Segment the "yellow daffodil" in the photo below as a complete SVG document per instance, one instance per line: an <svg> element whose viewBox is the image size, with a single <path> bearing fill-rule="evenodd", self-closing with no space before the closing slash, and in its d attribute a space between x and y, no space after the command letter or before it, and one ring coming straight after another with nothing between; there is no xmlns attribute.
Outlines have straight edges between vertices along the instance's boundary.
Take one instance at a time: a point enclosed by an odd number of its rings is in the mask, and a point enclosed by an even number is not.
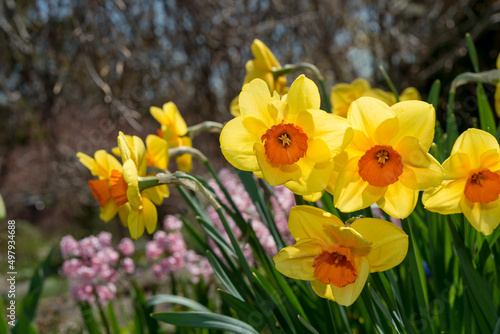
<svg viewBox="0 0 500 334"><path fill-rule="evenodd" d="M351 84L343 83L335 85L332 89L330 97L334 113L342 117L346 117L350 104L358 98L365 96L376 98L391 106L397 102L393 93L384 91L376 88L371 88L370 84L365 79L357 78ZM419 100L421 99L419 92L414 87L409 87L404 90L399 97L400 101Z"/></svg>
<svg viewBox="0 0 500 334"><path fill-rule="evenodd" d="M384 220L369 218L357 219L348 227L335 216L318 208L307 206L297 206L291 209L289 220L289 230L296 241L294 245L283 248L274 258L276 269L283 274L294 279L311 281L312 288L320 297L329 299L346 306L353 304L361 292L368 277L369 273L388 270L400 264L405 257L408 249L408 237L400 228Z"/></svg>
<svg viewBox="0 0 500 334"><path fill-rule="evenodd" d="M103 221L108 222L118 213L118 205L112 198L111 194L110 181L112 170L122 171L122 167L118 160L104 150L95 151L94 158L78 151L77 156L82 164L89 169L91 173L99 178L95 180L89 180L88 184L94 196L100 203L100 217Z"/></svg>
<svg viewBox="0 0 500 334"><path fill-rule="evenodd" d="M255 58L246 62L246 75L243 83L246 84L257 78L264 80L268 87L271 94L276 91L281 95L285 94L287 90L286 86L287 82L285 76L279 76L275 78L273 74L273 69L281 69L281 66L273 54L269 49L262 41L255 39L251 45L252 53ZM231 102L230 109L232 115L236 117L240 115L239 102L238 104L238 97Z"/></svg>
<svg viewBox="0 0 500 334"><path fill-rule="evenodd" d="M352 137L352 131L348 122L344 119L320 110L320 97L316 84L301 74L290 87L289 93L281 98L276 91L272 96L264 80L256 79L244 86L239 98L241 111L241 115L228 122L224 127L220 136L222 153L229 162L238 169L254 172L256 176L263 178L273 186L283 184L296 194L305 195L323 191L328 183L333 166L332 159L344 149Z"/></svg>
<svg viewBox="0 0 500 334"><path fill-rule="evenodd" d="M476 129L469 129L460 135L456 140L449 158L443 164L445 179L439 187L424 192L422 202L427 210L444 214L463 213L474 228L486 235L490 235L500 222L500 148L497 140L490 133Z"/></svg>
<svg viewBox="0 0 500 334"><path fill-rule="evenodd" d="M495 101L495 107L497 115L500 117L500 77L499 80L497 84L494 97ZM499 71L500 69L500 52L497 58L496 65L496 66Z"/></svg>
<svg viewBox="0 0 500 334"><path fill-rule="evenodd" d="M116 203L121 206L120 217L122 221L126 221L132 238L136 239L141 236L146 228L148 233L152 234L156 228L157 220L157 213L156 208L150 199L147 193L141 191L139 185L139 176L146 176L147 162L146 150L143 142L139 137L133 136L126 136L120 131L118 138L118 143L123 163L123 173L113 169L111 176L111 194Z"/></svg>
<svg viewBox="0 0 500 334"><path fill-rule="evenodd" d="M169 102L163 105L162 109L154 106L150 107L150 113L161 125L161 131L157 134L167 141L169 149L181 146L185 146L192 147L191 139L187 134L187 126L178 109L173 102ZM187 153L176 158L176 162L179 170L189 173L192 167L192 157Z"/></svg>
<svg viewBox="0 0 500 334"><path fill-rule="evenodd" d="M353 139L343 153L335 160L336 166L328 190L333 193L335 206L345 212L351 212L365 208L376 202L381 209L395 218L405 218L414 210L418 197L418 192L439 185L443 179L443 171L441 165L428 153L434 136L435 112L432 105L419 101L407 101L398 103L390 107L378 99L367 97L362 97L351 104L347 117L354 131Z"/></svg>

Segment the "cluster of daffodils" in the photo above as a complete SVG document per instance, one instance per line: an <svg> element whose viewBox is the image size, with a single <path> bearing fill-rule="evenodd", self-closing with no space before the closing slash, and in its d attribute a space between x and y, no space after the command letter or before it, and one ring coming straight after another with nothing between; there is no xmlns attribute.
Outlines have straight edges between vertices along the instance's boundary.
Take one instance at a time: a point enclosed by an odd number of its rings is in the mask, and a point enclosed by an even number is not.
<svg viewBox="0 0 500 334"><path fill-rule="evenodd" d="M81 152L76 153L79 160L98 179L89 180L88 184L95 198L100 204L100 218L107 223L118 214L122 224L128 228L133 239L140 237L146 231L151 234L155 231L158 219L156 205L162 205L164 198L169 197L169 190L166 184L158 185L157 181L147 177L167 170L169 159L169 149L171 148L191 146L191 140L187 134L187 126L174 103L170 102L164 105L162 109L155 107L151 107L151 114L159 122L161 126L156 135L152 134L148 135L145 142L139 137L126 135L120 132L117 139L118 147L114 148L111 154L102 149L95 153L93 158ZM177 169L188 173L191 169L191 154L182 154L176 157ZM121 158L121 164L116 157ZM157 186L151 188L152 184Z"/></svg>
<svg viewBox="0 0 500 334"><path fill-rule="evenodd" d="M134 252L134 245L131 239L125 238L114 248L112 244L112 235L106 232L102 232L97 236L89 236L78 241L71 236L67 236L63 237L60 243L60 249L64 262L62 268L64 275L73 281L71 288L73 299L77 302L93 302L97 299L101 303L115 299L116 295L116 283L120 275L126 274L131 275L135 270L135 264L131 257Z"/></svg>
<svg viewBox="0 0 500 334"><path fill-rule="evenodd" d="M266 225L263 223L255 206L243 185L235 174L226 169L221 169L218 174L229 194L241 213L245 221L249 221L260 243L266 252L271 256L276 254L278 250L275 241ZM295 242L289 231L287 221L288 213L295 203L293 194L283 186L278 186L274 188L274 195L270 199L271 207L274 213L273 217L277 228L285 244L289 245ZM207 211L212 221L229 244L230 240L219 217L213 207L208 207ZM242 246L242 250L246 258L247 262L251 265L255 265L255 259L250 245L247 243ZM237 227L235 221L228 217L229 224L238 241L244 243L245 237ZM223 194L220 188L212 178L208 183L219 197L223 199ZM215 254L221 256L220 250L211 238L209 242ZM225 200L224 204L229 205Z"/></svg>
<svg viewBox="0 0 500 334"><path fill-rule="evenodd" d="M146 255L147 261L153 265L153 273L157 279L162 280L174 273L185 273L193 284L198 284L203 277L204 282L209 282L213 276L213 271L207 259L206 258L187 248L184 238L180 230L182 226L182 222L177 216L167 216L164 223L164 229L156 232L153 236L153 240L146 244Z"/></svg>
<svg viewBox="0 0 500 334"><path fill-rule="evenodd" d="M420 191L424 191L423 200L426 209L444 214L463 212L473 227L487 236L500 224L500 151L498 141L491 135L481 130L469 129L457 139L450 156L442 166L429 152L434 137L435 111L432 105L421 101L418 93L413 87L404 91L398 104L394 95L370 87L365 80L357 80L350 84L337 85L332 89L331 100L335 114L330 114L320 109L320 94L314 82L302 75L297 78L288 89L281 87L285 82L280 75L281 68L270 50L257 40L251 48L256 59L246 64L248 74L237 102L238 110L237 116L226 124L220 135L221 150L226 159L236 168L252 172L273 186L284 185L294 193L309 201L317 201L326 191L333 195L334 206L344 213L355 212L375 204L391 217L406 218L415 210ZM357 299L369 272L386 270L398 265L405 257L408 245L406 234L390 223L377 219L360 219L345 225L337 218L317 208L298 206L290 211L289 228L297 243L281 250L274 259L278 270L289 277L310 281L315 292L320 296L334 300L343 305L350 305Z"/></svg>

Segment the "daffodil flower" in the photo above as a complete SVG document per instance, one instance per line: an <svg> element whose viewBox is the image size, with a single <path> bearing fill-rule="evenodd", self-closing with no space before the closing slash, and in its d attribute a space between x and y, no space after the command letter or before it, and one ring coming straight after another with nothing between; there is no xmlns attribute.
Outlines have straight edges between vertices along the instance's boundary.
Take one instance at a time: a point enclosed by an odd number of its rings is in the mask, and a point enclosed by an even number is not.
<svg viewBox="0 0 500 334"><path fill-rule="evenodd" d="M486 235L490 235L500 222L500 151L499 144L495 137L487 132L476 129L468 129L457 138L449 158L443 164L445 178L442 185L424 192L422 202L427 210L444 214L463 213L474 228Z"/></svg>
<svg viewBox="0 0 500 334"><path fill-rule="evenodd" d="M365 208L376 202L381 209L395 218L405 218L412 212L416 205L419 190L424 190L439 185L443 179L443 171L441 165L428 153L434 136L435 112L432 105L419 101L407 101L398 103L390 107L378 99L367 97L362 97L351 104L347 117L354 131L353 139L343 153L336 158L336 165L328 190L333 193L335 206L343 212L351 212Z"/></svg>
<svg viewBox="0 0 500 334"><path fill-rule="evenodd" d="M132 238L136 239L141 236L146 228L151 235L155 230L157 222L157 214L156 207L145 192L140 190L139 181L139 176L146 176L147 164L146 150L143 142L138 136L126 136L120 131L118 138L118 143L123 163L123 173L117 170L113 170L110 177L111 185L111 193L114 200L120 207L119 215L121 220L128 226Z"/></svg>
<svg viewBox="0 0 500 334"><path fill-rule="evenodd" d="M293 82L288 94L280 98L278 93L270 94L267 85L263 80L257 79L244 86L239 98L241 115L229 121L224 127L220 136L221 150L226 159L238 169L254 172L257 177L263 178L270 184L274 186L283 184L296 194L307 195L323 191L328 183L333 167L332 159L344 149L352 137L352 131L348 122L344 119L320 110L320 97L316 85L309 79L302 75Z"/></svg>
<svg viewBox="0 0 500 334"><path fill-rule="evenodd" d="M108 222L118 213L118 204L112 199L111 192L110 178L111 176L112 170L122 171L122 167L116 158L109 154L104 150L95 151L94 158L78 151L77 156L82 164L89 169L92 174L99 178L95 180L89 180L88 183L89 187L92 191L94 198L100 202L100 217L104 222Z"/></svg>
<svg viewBox="0 0 500 334"><path fill-rule="evenodd" d="M281 95L286 94L287 89L286 85L287 81L285 76L274 77L273 70L281 69L281 65L276 59L274 55L262 41L255 39L252 44L251 49L255 58L247 62L245 66L246 68L246 75L244 81L244 85L257 78L264 80L269 88L270 93L276 91ZM231 103L230 108L231 114L236 117L240 115L240 110L237 96Z"/></svg>
<svg viewBox="0 0 500 334"><path fill-rule="evenodd" d="M158 132L158 135L167 141L169 148L184 146L192 147L191 139L187 134L187 126L178 109L173 102L169 102L163 105L162 109L154 106L150 107L150 113L161 125L161 131ZM192 157L187 153L176 158L176 162L179 170L188 173L192 170Z"/></svg>
<svg viewBox="0 0 500 334"><path fill-rule="evenodd" d="M350 84L344 83L340 83L334 86L332 89L330 97L333 108L333 112L339 116L346 117L350 104L358 98L365 96L376 98L391 106L397 102L395 96L390 92L375 88L371 88L370 84L365 79L357 78ZM400 101L419 100L421 99L419 91L412 87L408 87L403 91L399 97Z"/></svg>
<svg viewBox="0 0 500 334"><path fill-rule="evenodd" d="M353 304L360 294L370 273L388 270L400 264L405 257L408 249L408 237L401 229L393 224L383 220L371 218L357 219L348 227L335 216L318 208L307 206L297 206L291 209L288 223L290 232L297 242L293 245L283 248L274 258L276 269L284 275L296 279L310 281L312 288L318 296L335 301L339 304L347 306Z"/></svg>

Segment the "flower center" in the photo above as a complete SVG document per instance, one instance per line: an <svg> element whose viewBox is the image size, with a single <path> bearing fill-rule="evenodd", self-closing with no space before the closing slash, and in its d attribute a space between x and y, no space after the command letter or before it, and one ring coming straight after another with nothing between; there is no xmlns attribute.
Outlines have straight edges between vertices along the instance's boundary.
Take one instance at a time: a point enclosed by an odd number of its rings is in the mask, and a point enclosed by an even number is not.
<svg viewBox="0 0 500 334"><path fill-rule="evenodd" d="M342 287L355 281L357 277L357 272L353 262L353 257L351 253L351 249L346 247L341 246L338 244L334 244L317 256L313 261L314 273L318 280L325 284L329 284L331 283L338 287Z"/></svg>
<svg viewBox="0 0 500 334"><path fill-rule="evenodd" d="M302 128L293 124L282 121L281 124L274 125L261 137L261 141L264 142L265 151L267 156L273 164L289 165L295 163L301 158L305 156L308 147L307 143L308 137L303 131Z"/></svg>
<svg viewBox="0 0 500 334"><path fill-rule="evenodd" d="M376 145L365 152L358 162L359 174L363 180L368 182L370 185L380 187L385 187L396 182L403 171L402 156L390 146L386 145Z"/></svg>
<svg viewBox="0 0 500 334"><path fill-rule="evenodd" d="M111 196L115 201L117 205L121 205L128 202L128 199L126 193L128 188L128 184L125 181L123 177L123 173L116 170L112 170L110 178L111 188Z"/></svg>
<svg viewBox="0 0 500 334"><path fill-rule="evenodd" d="M472 172L466 183L464 191L465 196L470 202L477 203L488 203L497 200L500 193L500 176L498 173L492 172L488 169L480 169Z"/></svg>
<svg viewBox="0 0 500 334"><path fill-rule="evenodd" d="M97 180L89 180L88 183L89 187L92 191L94 198L100 202L100 207L105 207L105 206L112 197L108 180L106 179L99 179Z"/></svg>

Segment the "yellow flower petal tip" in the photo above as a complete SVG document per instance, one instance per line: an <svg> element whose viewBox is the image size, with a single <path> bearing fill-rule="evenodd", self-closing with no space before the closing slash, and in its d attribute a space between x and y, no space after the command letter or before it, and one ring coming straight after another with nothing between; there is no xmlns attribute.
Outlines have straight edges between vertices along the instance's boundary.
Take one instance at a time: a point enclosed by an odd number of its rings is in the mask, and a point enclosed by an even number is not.
<svg viewBox="0 0 500 334"><path fill-rule="evenodd" d="M313 81L301 75L293 82L287 95L281 98L277 95L271 94L262 80L256 79L244 86L239 98L240 114L225 125L220 136L221 150L226 159L234 166L239 169L253 172L262 177L271 185L283 184L296 194L308 196L324 191L329 180L333 166L333 159L347 146L353 134L349 123L344 119L320 110L320 98L318 90Z"/></svg>
<svg viewBox="0 0 500 334"><path fill-rule="evenodd" d="M489 235L500 225L500 149L499 144L495 137L487 132L477 129L468 129L458 137L452 149L451 155L443 164L445 179L440 185L424 192L422 199L424 206L427 210L444 214L463 213L474 228L485 235Z"/></svg>
<svg viewBox="0 0 500 334"><path fill-rule="evenodd" d="M418 191L425 190L440 184L444 176L442 166L428 152L434 136L435 112L431 105L420 101L405 101L390 106L378 99L370 97L361 97L350 105L347 117L354 131L353 139L346 148L342 159L336 159L336 164L327 190L333 191L335 207L344 212L351 212L365 208L375 203L392 217L405 218L414 210L418 197Z"/></svg>
<svg viewBox="0 0 500 334"><path fill-rule="evenodd" d="M346 226L336 217L320 209L307 206L297 206L292 209L289 219L289 228L296 241L294 245L283 248L274 258L276 269L284 275L292 278L310 281L314 291L321 297L333 300L342 305L349 306L355 302L362 290L370 272L384 271L399 265L405 257L408 249L408 237L400 228L389 222L378 219L368 218L357 219L350 226Z"/></svg>

